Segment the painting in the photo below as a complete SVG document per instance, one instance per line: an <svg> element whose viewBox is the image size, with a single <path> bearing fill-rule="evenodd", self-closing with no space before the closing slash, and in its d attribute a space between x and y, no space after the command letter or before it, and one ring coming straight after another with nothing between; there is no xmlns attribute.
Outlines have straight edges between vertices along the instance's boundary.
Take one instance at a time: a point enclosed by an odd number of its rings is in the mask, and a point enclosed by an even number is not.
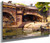
<svg viewBox="0 0 50 43"><path fill-rule="evenodd" d="M50 13L49 15L50 9L49 11L50 7L50 5L49 7L50 2L39 2L35 3L34 7L32 2L30 5L28 5L21 3L12 3L12 1L4 2L3 0L2 5L2 11L3 15L2 13L3 17L3 32L2 30L3 34L3 40L15 39L19 38L32 37L42 36L49 35L50 33Z"/></svg>

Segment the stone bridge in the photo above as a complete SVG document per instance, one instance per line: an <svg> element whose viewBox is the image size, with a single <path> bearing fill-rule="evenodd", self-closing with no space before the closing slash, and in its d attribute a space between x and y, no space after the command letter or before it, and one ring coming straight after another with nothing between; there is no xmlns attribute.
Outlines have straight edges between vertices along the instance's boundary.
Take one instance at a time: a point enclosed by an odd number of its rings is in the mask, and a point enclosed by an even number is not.
<svg viewBox="0 0 50 43"><path fill-rule="evenodd" d="M23 17L25 13L27 15L27 14L30 14L30 15L35 15L38 19L39 17L41 18L41 16L40 15L37 15L37 12L38 11L37 8L33 7L33 10L29 8L27 6L25 7L26 6L18 5L17 6L16 5L9 2L8 3L5 3L5 2L2 3L2 7L3 7L2 12L3 12L3 18L4 20L3 21L6 21L6 20L8 17L9 21L11 21L11 19L13 19L13 21L17 27L23 27L25 24L29 22L23 22ZM27 11L26 9L29 9L30 11ZM31 10L34 12L31 12ZM33 10L34 10L34 11ZM6 17L5 17L6 16ZM22 24L22 25L21 25Z"/></svg>
<svg viewBox="0 0 50 43"><path fill-rule="evenodd" d="M11 5L6 5L6 3L3 3L3 11L2 9L3 13L3 16L5 12L6 13L10 15L14 18L14 22L16 22L16 7ZM6 14L5 13L5 15L6 15Z"/></svg>

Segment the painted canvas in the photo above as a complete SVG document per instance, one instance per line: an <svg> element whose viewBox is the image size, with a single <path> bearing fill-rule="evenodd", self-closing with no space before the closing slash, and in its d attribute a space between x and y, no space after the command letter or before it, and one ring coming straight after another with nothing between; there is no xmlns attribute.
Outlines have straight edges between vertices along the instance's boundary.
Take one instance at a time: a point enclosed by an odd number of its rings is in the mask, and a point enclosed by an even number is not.
<svg viewBox="0 0 50 43"><path fill-rule="evenodd" d="M49 7L50 2L38 2L34 4L34 7L32 2L30 5L27 5L23 3L12 3L12 1L4 2L3 0L2 5L2 11L3 15L2 13L3 17L3 40L16 39L20 38L24 38L27 37L25 38L29 37L33 37L42 36L49 35L50 31L50 9L49 11L50 7L50 5Z"/></svg>

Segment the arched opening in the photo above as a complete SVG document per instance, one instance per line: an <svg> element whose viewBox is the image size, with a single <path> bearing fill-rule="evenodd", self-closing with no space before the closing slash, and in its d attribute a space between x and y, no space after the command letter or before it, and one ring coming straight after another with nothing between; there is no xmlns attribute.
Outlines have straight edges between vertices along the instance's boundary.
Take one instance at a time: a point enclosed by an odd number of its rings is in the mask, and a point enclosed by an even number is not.
<svg viewBox="0 0 50 43"><path fill-rule="evenodd" d="M39 20L38 19L38 17L34 15L31 15L27 14L29 15L25 15L24 14L23 19L24 22L31 21L31 22Z"/></svg>
<svg viewBox="0 0 50 43"><path fill-rule="evenodd" d="M6 12L3 12L3 26L5 26L10 25L8 26L12 25L12 24L14 21L14 19L12 15Z"/></svg>

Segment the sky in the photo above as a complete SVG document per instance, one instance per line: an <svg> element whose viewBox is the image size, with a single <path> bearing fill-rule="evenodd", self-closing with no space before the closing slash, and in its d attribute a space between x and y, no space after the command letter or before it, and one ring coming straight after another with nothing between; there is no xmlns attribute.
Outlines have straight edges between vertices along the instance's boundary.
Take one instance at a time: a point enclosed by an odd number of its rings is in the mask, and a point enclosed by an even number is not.
<svg viewBox="0 0 50 43"><path fill-rule="evenodd" d="M11 3L24 3L22 4L28 5L33 4L33 7L36 3L38 3L33 0L10 0L11 1L13 2ZM3 2L8 2L9 0L7 0Z"/></svg>
<svg viewBox="0 0 50 43"><path fill-rule="evenodd" d="M40 0L4 0L4 2L12 1L12 3L22 3L26 5L34 4L33 5L33 6L38 2L48 2L50 1ZM50 5L49 4L49 6L50 6Z"/></svg>

